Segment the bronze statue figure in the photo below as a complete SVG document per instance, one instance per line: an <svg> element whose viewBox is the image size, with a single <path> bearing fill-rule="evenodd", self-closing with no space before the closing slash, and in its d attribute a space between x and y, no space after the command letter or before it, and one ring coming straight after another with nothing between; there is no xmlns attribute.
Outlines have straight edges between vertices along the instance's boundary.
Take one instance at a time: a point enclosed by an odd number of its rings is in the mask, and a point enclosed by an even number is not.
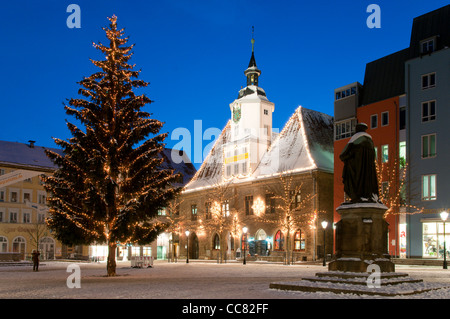
<svg viewBox="0 0 450 319"><path fill-rule="evenodd" d="M370 135L366 133L367 127L366 123L358 123L355 129L355 133L345 147L340 155L340 159L344 162L344 167L342 176L344 185L344 190L347 195L351 199L351 203L374 202L379 202L378 195L379 197L377 176L375 164L375 151L373 141Z"/></svg>

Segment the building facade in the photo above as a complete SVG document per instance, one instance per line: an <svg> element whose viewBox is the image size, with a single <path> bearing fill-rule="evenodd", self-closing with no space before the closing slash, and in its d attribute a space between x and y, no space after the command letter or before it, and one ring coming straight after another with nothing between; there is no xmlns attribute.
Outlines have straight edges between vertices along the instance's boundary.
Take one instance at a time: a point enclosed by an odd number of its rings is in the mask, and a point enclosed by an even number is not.
<svg viewBox="0 0 450 319"><path fill-rule="evenodd" d="M332 233L333 153L333 120L331 116L299 106L280 132L272 127L272 118L276 105L268 99L265 91L258 85L261 72L257 67L253 49L250 62L244 73L247 78L247 86L239 91L237 99L230 103L230 119L194 177L186 186L180 197L180 214L175 223L178 240L178 255L182 258L229 260L243 257L256 259L293 261L321 259L324 253L324 237L326 233L325 247L326 255L332 252ZM331 225L324 231L319 224L325 219Z"/></svg>
<svg viewBox="0 0 450 319"><path fill-rule="evenodd" d="M0 141L0 257L4 260L30 260L33 249L41 252L40 258L46 260L66 257L77 254L86 254L86 249L78 246L69 247L62 244L52 237L45 224L48 210L46 204L47 193L44 189L39 176L43 174L52 174L55 168L46 155L43 147L35 146L33 140L28 144Z"/></svg>
<svg viewBox="0 0 450 319"><path fill-rule="evenodd" d="M46 204L47 195L39 176L43 174L52 174L56 168L53 163L46 155L44 147L34 145L33 140L28 144L4 141L0 141L0 260L29 260L33 250L39 250L41 259L45 260L62 259L77 259L99 261L105 261L108 254L108 247L102 244L86 246L81 245L75 246L64 245L54 238L44 222L48 214L48 208ZM155 259L163 259L168 257L171 238L171 233L161 233L156 240L148 245L141 246L124 243L118 245L116 256L117 260L130 260L132 256L151 257ZM183 154L179 155L186 160L179 164L171 161L173 149L164 149L161 155L164 159L163 167L173 169L182 175L176 186L181 187L187 183L195 173L195 168ZM164 218L169 212L164 208L157 212L160 218ZM62 152L56 149L50 150L57 152Z"/></svg>
<svg viewBox="0 0 450 319"><path fill-rule="evenodd" d="M365 72L364 84L354 83L335 89L335 135L334 148L335 152L334 207L336 208L343 202L344 194L341 175L343 165L339 158L339 154L354 132L354 127L357 122L365 122L368 126L368 133L372 136L375 145L379 169L379 186L384 202L389 208L386 219L389 224L388 252L393 256L406 257L440 258L438 252L444 241L443 224L439 217L439 212L449 207L444 194L449 190L446 181L448 170L444 164L447 152L444 146L437 154L437 138L439 134L439 145L447 145L444 120L447 110L444 106L439 109L443 117L438 121L438 104L445 105L450 101L450 97L447 89L449 82L449 54L448 47L450 43L450 5L413 19L410 47L367 64ZM337 212L334 220L340 220Z"/></svg>

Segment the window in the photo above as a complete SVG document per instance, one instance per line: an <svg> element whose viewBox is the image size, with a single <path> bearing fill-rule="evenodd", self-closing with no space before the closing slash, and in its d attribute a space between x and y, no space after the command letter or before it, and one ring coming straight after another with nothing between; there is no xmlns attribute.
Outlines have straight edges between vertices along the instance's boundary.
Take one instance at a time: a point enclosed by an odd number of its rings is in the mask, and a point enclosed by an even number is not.
<svg viewBox="0 0 450 319"><path fill-rule="evenodd" d="M383 112L381 115L381 126L387 126L389 123L389 112Z"/></svg>
<svg viewBox="0 0 450 319"><path fill-rule="evenodd" d="M291 210L295 210L299 208L300 207L298 207L301 201L301 194L300 189L296 195L295 191L290 191L290 206Z"/></svg>
<svg viewBox="0 0 450 319"><path fill-rule="evenodd" d="M406 142L404 141L399 143L399 160L400 168L404 168L406 164Z"/></svg>
<svg viewBox="0 0 450 319"><path fill-rule="evenodd" d="M284 242L284 237L281 231L282 230L278 230L275 236L274 243L274 250L283 250Z"/></svg>
<svg viewBox="0 0 450 319"><path fill-rule="evenodd" d="M420 42L420 48L421 54L425 54L434 52L435 50L435 40L433 37L432 39L428 39Z"/></svg>
<svg viewBox="0 0 450 319"><path fill-rule="evenodd" d="M371 129L374 129L378 127L378 115L376 114L372 115L371 114L370 121L371 125Z"/></svg>
<svg viewBox="0 0 450 319"><path fill-rule="evenodd" d="M338 100L354 95L357 93L357 89L356 86L354 86L348 89L337 92L336 91L335 99Z"/></svg>
<svg viewBox="0 0 450 319"><path fill-rule="evenodd" d="M335 140L338 140L350 137L355 133L356 119L350 119L352 120L348 120L341 122L335 124Z"/></svg>
<svg viewBox="0 0 450 319"><path fill-rule="evenodd" d="M268 115L268 110L266 109L264 109L264 115Z"/></svg>
<svg viewBox="0 0 450 319"><path fill-rule="evenodd" d="M23 223L31 223L31 213L27 212L24 212L23 215Z"/></svg>
<svg viewBox="0 0 450 319"><path fill-rule="evenodd" d="M5 198L5 191L4 190L0 190L0 202L4 202Z"/></svg>
<svg viewBox="0 0 450 319"><path fill-rule="evenodd" d="M275 213L275 199L273 195L271 194L266 194L265 199L266 206L265 207L265 213L267 214L271 214Z"/></svg>
<svg viewBox="0 0 450 319"><path fill-rule="evenodd" d="M225 200L222 204L222 213L223 217L227 217L230 216L230 209L229 200Z"/></svg>
<svg viewBox="0 0 450 319"><path fill-rule="evenodd" d="M213 241L213 246L214 248L212 249L216 249L219 250L220 248L220 239L218 235L219 234L215 234Z"/></svg>
<svg viewBox="0 0 450 319"><path fill-rule="evenodd" d="M8 241L6 237L2 236L0 236L0 252L8 252Z"/></svg>
<svg viewBox="0 0 450 319"><path fill-rule="evenodd" d="M166 210L163 206L163 208L158 209L158 216L166 216Z"/></svg>
<svg viewBox="0 0 450 319"><path fill-rule="evenodd" d="M436 74L437 73L430 73L428 74L422 75L422 89L426 89L430 88L435 87L435 83L436 79L435 80Z"/></svg>
<svg viewBox="0 0 450 319"><path fill-rule="evenodd" d="M24 190L23 195L23 202L27 202L25 201L31 202L31 192L25 192Z"/></svg>
<svg viewBox="0 0 450 319"><path fill-rule="evenodd" d="M422 200L425 201L432 200L436 200L436 176L437 175L434 174L430 175L423 175L422 178Z"/></svg>
<svg viewBox="0 0 450 319"><path fill-rule="evenodd" d="M9 222L12 223L17 223L18 219L18 212L10 212L10 218Z"/></svg>
<svg viewBox="0 0 450 319"><path fill-rule="evenodd" d="M205 219L211 219L212 217L211 202L205 202Z"/></svg>
<svg viewBox="0 0 450 319"><path fill-rule="evenodd" d="M0 210L0 222L4 222L5 220L5 212Z"/></svg>
<svg viewBox="0 0 450 319"><path fill-rule="evenodd" d="M431 121L436 119L436 102L434 99L433 101L429 101L425 102L422 103L422 122L424 122Z"/></svg>
<svg viewBox="0 0 450 319"><path fill-rule="evenodd" d="M254 214L252 206L253 206L253 196L251 195L249 196L245 196L245 214L248 215L252 215Z"/></svg>
<svg viewBox="0 0 450 319"><path fill-rule="evenodd" d="M426 135L422 136L422 158L426 158L435 157L436 155L436 134L429 134L431 135Z"/></svg>
<svg viewBox="0 0 450 319"><path fill-rule="evenodd" d="M374 146L375 157L375 161L379 162L378 161L378 147L376 146Z"/></svg>
<svg viewBox="0 0 450 319"><path fill-rule="evenodd" d="M294 234L294 250L305 250L306 245L305 244L305 236L303 231L299 230Z"/></svg>
<svg viewBox="0 0 450 319"><path fill-rule="evenodd" d="M404 107L400 107L399 112L399 129L402 130L406 128L406 108Z"/></svg>
<svg viewBox="0 0 450 319"><path fill-rule="evenodd" d="M18 193L15 191L11 191L10 200L10 202L17 202L18 200Z"/></svg>
<svg viewBox="0 0 450 319"><path fill-rule="evenodd" d="M386 145L382 145L382 162L384 163L388 162L389 156L389 147L386 143Z"/></svg>
<svg viewBox="0 0 450 319"><path fill-rule="evenodd" d="M191 220L193 221L197 220L198 214L196 213L198 213L197 209L197 205L193 204L195 205L191 205Z"/></svg>
<svg viewBox="0 0 450 319"><path fill-rule="evenodd" d="M45 213L38 213L38 223L41 224L45 223Z"/></svg>

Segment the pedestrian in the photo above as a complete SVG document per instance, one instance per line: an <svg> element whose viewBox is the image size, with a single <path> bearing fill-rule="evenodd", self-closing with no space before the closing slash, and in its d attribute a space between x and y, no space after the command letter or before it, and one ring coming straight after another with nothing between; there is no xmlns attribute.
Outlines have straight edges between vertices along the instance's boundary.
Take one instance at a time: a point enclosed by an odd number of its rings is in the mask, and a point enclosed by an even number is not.
<svg viewBox="0 0 450 319"><path fill-rule="evenodd" d="M33 271L38 271L39 263L39 258L40 254L39 251L35 250L33 250L32 255L33 267Z"/></svg>

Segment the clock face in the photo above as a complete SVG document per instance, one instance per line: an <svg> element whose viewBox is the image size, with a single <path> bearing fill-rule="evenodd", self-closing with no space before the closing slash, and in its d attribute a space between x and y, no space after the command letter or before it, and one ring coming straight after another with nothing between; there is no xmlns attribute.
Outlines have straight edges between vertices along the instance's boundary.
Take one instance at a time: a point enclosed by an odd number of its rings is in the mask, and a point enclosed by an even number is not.
<svg viewBox="0 0 450 319"><path fill-rule="evenodd" d="M236 123L238 123L241 117L241 107L233 107L233 121Z"/></svg>

